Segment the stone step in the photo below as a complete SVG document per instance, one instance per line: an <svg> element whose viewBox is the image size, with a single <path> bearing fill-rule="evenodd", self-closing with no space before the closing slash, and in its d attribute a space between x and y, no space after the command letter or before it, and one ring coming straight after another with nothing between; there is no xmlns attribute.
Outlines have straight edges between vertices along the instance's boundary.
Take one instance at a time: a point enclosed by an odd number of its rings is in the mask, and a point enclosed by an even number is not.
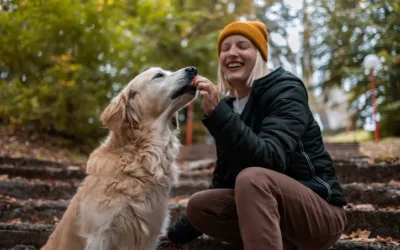
<svg viewBox="0 0 400 250"><path fill-rule="evenodd" d="M389 165L373 164L367 165L348 162L338 162L335 166L338 179L341 183L364 182L364 183L379 182L387 182L391 180L400 180L400 165ZM17 177L47 179L67 180L72 179L81 180L85 175L84 170L79 166L55 167L48 167L26 166L17 167L10 165L2 164L4 165L0 165L0 175L7 175L10 177ZM213 168L199 171L194 170L192 171L186 171L181 174L181 180L210 180L212 176L212 172Z"/></svg>
<svg viewBox="0 0 400 250"><path fill-rule="evenodd" d="M363 183L385 182L389 182L393 180L400 180L400 164L359 164L351 162L340 161L334 165L337 176L339 182L343 184L356 182ZM210 169L187 171L183 172L180 176L181 181L207 181L211 180L212 176L212 168Z"/></svg>
<svg viewBox="0 0 400 250"><path fill-rule="evenodd" d="M34 223L47 224L54 223L62 218L64 212L68 205L68 201L19 200L2 198L4 199L0 204L0 221L5 222L13 222ZM371 236L374 237L377 235L382 236L389 236L400 239L400 209L386 209L382 208L376 209L370 206L360 207L367 210L359 210L356 205L355 209L350 207L346 208L346 214L348 222L345 233L350 233L357 230L359 228L371 231ZM176 221L178 218L186 213L186 204L183 202L170 202L169 207L171 219L171 222Z"/></svg>
<svg viewBox="0 0 400 250"><path fill-rule="evenodd" d="M358 240L351 240L341 239L332 247L327 250L382 250L399 250L400 246L396 243L370 243L362 242ZM195 240L186 246L185 245L185 250L243 250L243 248L224 243L207 236L203 236Z"/></svg>
<svg viewBox="0 0 400 250"><path fill-rule="evenodd" d="M59 180L36 180L20 178L13 178L11 179L0 180L0 194L20 199L45 199L49 200L66 199L70 199L75 193L80 181L76 180L61 181ZM378 206L396 206L400 205L400 185L394 185L378 183L371 184L355 183L342 185L344 192L347 201L352 203L359 204L369 203ZM203 181L182 181L173 186L170 195L171 197L182 196L190 196L196 192L204 190L209 187L209 181Z"/></svg>
<svg viewBox="0 0 400 250"><path fill-rule="evenodd" d="M45 167L49 166L58 167L65 167L73 165L73 166L84 165L84 163L82 162L58 162L43 160L38 159L34 158L14 157L0 156L0 165L6 164L8 165L12 165L17 167L24 166L28 166Z"/></svg>
<svg viewBox="0 0 400 250"><path fill-rule="evenodd" d="M367 206L366 210L360 210L356 208L346 208L347 225L344 233L350 233L359 229L371 231L371 237L381 236L390 236L397 239L400 239L400 209L393 210L391 209L382 209L370 210L371 208ZM186 213L186 204L169 203L169 206L171 221L174 221Z"/></svg>
<svg viewBox="0 0 400 250"><path fill-rule="evenodd" d="M190 145L186 145L181 148L179 158L182 161L193 161L201 159L209 158L214 159L216 158L216 151L215 144L199 143ZM325 142L324 145L325 149L329 152L332 158L355 157L359 157L363 156L359 150L360 146L358 142L342 143L333 143Z"/></svg>
<svg viewBox="0 0 400 250"><path fill-rule="evenodd" d="M7 175L10 177L16 177L18 176L28 178L40 178L49 179L47 178L63 180L68 179L80 179L84 178L85 174L85 170L84 169L85 163L62 163L47 161L39 160L31 158L22 158L0 157L0 175Z"/></svg>
<svg viewBox="0 0 400 250"><path fill-rule="evenodd" d="M400 182L390 182L386 184L378 183L368 184L360 183L342 184L343 191L345 195L346 201L356 204L364 204L366 203L375 205L380 207L391 206L400 206Z"/></svg>
<svg viewBox="0 0 400 250"><path fill-rule="evenodd" d="M28 250L33 250L38 249L45 244L46 241L50 234L54 229L54 225L43 225L21 224L10 224L0 223L0 249ZM396 250L400 249L398 243L388 242L390 243L369 243L356 240L341 239L332 247L328 249L331 250ZM216 240L210 237L202 236L184 246L185 250L242 250L242 248L230 245Z"/></svg>
<svg viewBox="0 0 400 250"><path fill-rule="evenodd" d="M59 199L70 199L74 193L75 193L80 182L79 180L75 181L56 181L48 180L50 181L38 180L30 180L22 178L16 178L14 179L0 180L0 193L4 195L16 198L23 199L48 199L52 200Z"/></svg>
<svg viewBox="0 0 400 250"><path fill-rule="evenodd" d="M387 183L373 183L369 184L359 183L341 184L347 201L356 204L372 204L379 207L392 206L400 206L400 182L395 182L394 181ZM180 196L187 196L206 189L210 186L210 182L204 181L181 181L178 185L174 186L174 187L171 191L171 197Z"/></svg>
<svg viewBox="0 0 400 250"><path fill-rule="evenodd" d="M45 179L51 179L64 180L75 179L82 180L85 176L85 171L79 166L73 166L73 165L65 167L45 166L40 167L36 166L22 166L16 167L12 165L8 164L0 164L0 175L7 175L10 177L19 177Z"/></svg>
<svg viewBox="0 0 400 250"><path fill-rule="evenodd" d="M10 177L22 177L26 178L51 179L63 180L74 179L81 179L85 177L84 163L71 165L67 163L60 163L21 158L14 158L0 157L0 175L7 175ZM374 182L387 182L391 180L400 180L400 165L386 164L369 164L365 162L342 160L339 159L334 161L335 169L340 183L363 182L367 183ZM210 180L213 169L215 165L212 160L206 159L195 164L197 169L207 168L203 170L185 169L185 166L192 164L187 162L180 164L184 171L181 176L182 180L195 178L197 179Z"/></svg>

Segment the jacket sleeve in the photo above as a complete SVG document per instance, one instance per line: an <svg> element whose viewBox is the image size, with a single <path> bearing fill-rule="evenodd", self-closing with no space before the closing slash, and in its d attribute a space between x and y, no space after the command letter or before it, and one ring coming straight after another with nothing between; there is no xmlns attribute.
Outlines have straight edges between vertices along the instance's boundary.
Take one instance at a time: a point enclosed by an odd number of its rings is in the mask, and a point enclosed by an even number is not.
<svg viewBox="0 0 400 250"><path fill-rule="evenodd" d="M226 152L234 152L235 156L241 159L246 159L247 166L257 166L269 168L280 172L284 172L286 167L286 161L290 155L296 148L298 143L305 131L309 122L309 112L307 93L304 87L296 82L292 84L284 84L285 87L281 87L272 101L268 103L268 107L253 107L262 110L259 114L266 114L262 118L261 131L257 134L241 120L240 116L232 110L230 106L225 102L221 102L211 114L203 119L203 123L217 142L217 139ZM264 112L265 108L269 112Z"/></svg>

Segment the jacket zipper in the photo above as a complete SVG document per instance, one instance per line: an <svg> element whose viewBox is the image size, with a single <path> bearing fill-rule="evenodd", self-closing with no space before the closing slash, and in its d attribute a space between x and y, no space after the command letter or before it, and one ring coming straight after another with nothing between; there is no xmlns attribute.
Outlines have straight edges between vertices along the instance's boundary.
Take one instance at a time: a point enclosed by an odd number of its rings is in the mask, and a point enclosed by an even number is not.
<svg viewBox="0 0 400 250"><path fill-rule="evenodd" d="M330 187L328 183L327 183L323 180L320 177L316 176L315 169L309 157L305 151L304 148L303 144L301 140L298 140L298 145L299 143L300 150L304 157L306 158L307 162L312 174L312 178L319 182L319 183L323 185L327 188L328 194L327 198L325 199L329 202L330 201L332 196L332 192Z"/></svg>

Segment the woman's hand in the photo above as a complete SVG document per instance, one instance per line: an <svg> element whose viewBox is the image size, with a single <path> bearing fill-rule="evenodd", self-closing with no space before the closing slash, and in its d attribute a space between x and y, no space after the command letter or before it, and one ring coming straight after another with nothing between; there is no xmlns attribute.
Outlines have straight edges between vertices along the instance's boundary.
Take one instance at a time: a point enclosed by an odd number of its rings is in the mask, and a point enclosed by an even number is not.
<svg viewBox="0 0 400 250"><path fill-rule="evenodd" d="M196 87L198 89L203 102L202 101L202 106L203 110L206 115L210 115L215 108L216 108L220 101L219 96L217 89L217 88L211 81L204 77L200 76L196 76L192 81L192 85Z"/></svg>

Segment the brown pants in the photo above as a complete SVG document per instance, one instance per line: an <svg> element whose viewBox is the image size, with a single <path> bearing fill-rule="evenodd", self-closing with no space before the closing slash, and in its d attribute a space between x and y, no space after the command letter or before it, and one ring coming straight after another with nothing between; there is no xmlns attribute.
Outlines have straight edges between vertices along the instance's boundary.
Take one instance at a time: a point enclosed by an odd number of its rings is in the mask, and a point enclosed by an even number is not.
<svg viewBox="0 0 400 250"><path fill-rule="evenodd" d="M187 216L192 225L207 235L226 242L243 245L245 250L263 250L302 249L327 249L338 241L344 229L346 222L344 208L335 206L329 204L310 189L290 177L268 169L257 167L243 169L236 179L235 189L212 189L196 193L190 198L187 208Z"/></svg>

